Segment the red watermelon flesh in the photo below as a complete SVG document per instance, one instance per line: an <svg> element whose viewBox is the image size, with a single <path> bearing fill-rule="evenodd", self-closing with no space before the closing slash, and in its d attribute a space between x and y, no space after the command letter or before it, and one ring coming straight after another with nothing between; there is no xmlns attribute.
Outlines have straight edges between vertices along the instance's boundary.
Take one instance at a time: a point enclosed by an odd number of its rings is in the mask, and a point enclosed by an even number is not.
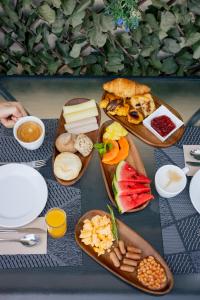
<svg viewBox="0 0 200 300"><path fill-rule="evenodd" d="M116 181L128 181L136 183L141 183L148 184L150 183L150 179L144 175L138 174L136 170L130 165L126 162L125 161L121 161L118 165L116 171Z"/></svg>
<svg viewBox="0 0 200 300"><path fill-rule="evenodd" d="M120 195L116 195L116 200L118 208L120 213L123 213L135 208L136 208L148 201L154 199L153 195L152 195L148 193L142 193L144 194L140 194Z"/></svg>
<svg viewBox="0 0 200 300"><path fill-rule="evenodd" d="M120 181L118 182L114 181L115 189L119 195L124 195L137 194L146 193L150 192L150 187L146 186L142 184L136 183L129 181Z"/></svg>

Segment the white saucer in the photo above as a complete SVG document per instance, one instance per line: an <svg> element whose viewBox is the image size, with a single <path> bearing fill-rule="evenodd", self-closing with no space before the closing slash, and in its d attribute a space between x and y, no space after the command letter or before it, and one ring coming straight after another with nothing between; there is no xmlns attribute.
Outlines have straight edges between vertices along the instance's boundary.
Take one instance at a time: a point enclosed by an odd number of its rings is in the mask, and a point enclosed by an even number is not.
<svg viewBox="0 0 200 300"><path fill-rule="evenodd" d="M14 228L23 226L31 222L38 217L44 208L46 204L48 195L48 191L46 183L44 179L40 173L34 169L28 166L22 164L12 163L0 167L0 227Z"/></svg>
<svg viewBox="0 0 200 300"><path fill-rule="evenodd" d="M196 172L191 181L189 189L189 192L192 204L199 214L200 214L200 170Z"/></svg>

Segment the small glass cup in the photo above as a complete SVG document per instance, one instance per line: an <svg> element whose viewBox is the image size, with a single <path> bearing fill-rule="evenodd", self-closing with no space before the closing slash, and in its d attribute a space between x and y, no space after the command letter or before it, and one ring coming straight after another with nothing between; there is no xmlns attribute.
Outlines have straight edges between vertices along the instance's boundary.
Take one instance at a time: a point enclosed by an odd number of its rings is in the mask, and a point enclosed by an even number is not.
<svg viewBox="0 0 200 300"><path fill-rule="evenodd" d="M46 222L49 235L54 238L60 238L64 236L67 230L67 216L64 210L57 207L51 209L46 213L45 218L45 220Z"/></svg>

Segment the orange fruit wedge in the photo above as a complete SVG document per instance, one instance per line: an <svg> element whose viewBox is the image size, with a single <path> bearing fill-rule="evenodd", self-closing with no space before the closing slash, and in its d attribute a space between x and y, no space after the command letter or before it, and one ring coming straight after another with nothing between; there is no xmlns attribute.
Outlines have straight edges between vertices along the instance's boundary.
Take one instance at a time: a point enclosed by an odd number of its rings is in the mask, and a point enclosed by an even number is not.
<svg viewBox="0 0 200 300"><path fill-rule="evenodd" d="M106 142L112 145L111 149L103 155L102 162L105 163L106 163L112 160L118 155L119 151L119 146L117 142L118 141L112 140L106 140Z"/></svg>
<svg viewBox="0 0 200 300"><path fill-rule="evenodd" d="M121 137L119 141L118 141L120 148L118 154L111 160L104 162L105 163L111 165L117 164L121 161L126 159L129 153L129 145L128 141L125 137Z"/></svg>

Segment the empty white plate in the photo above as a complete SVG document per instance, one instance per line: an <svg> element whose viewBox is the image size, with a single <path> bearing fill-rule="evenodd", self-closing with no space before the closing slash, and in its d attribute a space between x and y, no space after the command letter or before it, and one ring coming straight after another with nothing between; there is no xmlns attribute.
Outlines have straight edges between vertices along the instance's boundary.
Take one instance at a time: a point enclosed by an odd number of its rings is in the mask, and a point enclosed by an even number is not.
<svg viewBox="0 0 200 300"><path fill-rule="evenodd" d="M200 212L200 170L196 172L191 181L189 191L190 196L191 200L192 203L194 207L197 211L199 214Z"/></svg>
<svg viewBox="0 0 200 300"><path fill-rule="evenodd" d="M22 164L12 163L0 167L0 226L10 228L14 228L23 226L29 223L39 216L46 204L48 195L48 191L46 183L44 179L40 173L34 169L28 166Z"/></svg>

